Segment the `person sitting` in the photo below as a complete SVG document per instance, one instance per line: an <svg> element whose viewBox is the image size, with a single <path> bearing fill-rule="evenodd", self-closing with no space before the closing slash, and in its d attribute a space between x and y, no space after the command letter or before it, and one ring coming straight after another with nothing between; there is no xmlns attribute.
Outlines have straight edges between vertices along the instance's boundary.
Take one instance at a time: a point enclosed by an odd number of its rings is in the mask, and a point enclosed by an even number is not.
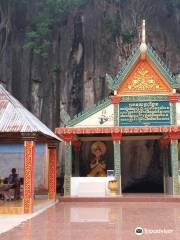
<svg viewBox="0 0 180 240"><path fill-rule="evenodd" d="M12 168L11 173L8 178L8 184L12 184L11 189L15 190L14 191L14 200L16 200L20 199L20 180L18 174L16 172L16 168Z"/></svg>
<svg viewBox="0 0 180 240"><path fill-rule="evenodd" d="M9 201L11 200L10 188L11 188L8 184L8 180L6 183L6 179L8 178L1 180L0 181L0 200L4 200Z"/></svg>

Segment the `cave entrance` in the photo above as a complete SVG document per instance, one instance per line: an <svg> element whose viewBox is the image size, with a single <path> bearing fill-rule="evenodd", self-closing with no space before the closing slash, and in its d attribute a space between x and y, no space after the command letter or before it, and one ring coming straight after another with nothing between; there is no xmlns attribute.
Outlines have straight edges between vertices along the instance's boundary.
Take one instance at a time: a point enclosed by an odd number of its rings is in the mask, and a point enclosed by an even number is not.
<svg viewBox="0 0 180 240"><path fill-rule="evenodd" d="M126 141L122 142L121 147L121 160L122 192L124 193L164 193L163 182L163 162L161 156L160 145L159 140L137 140L135 141Z"/></svg>

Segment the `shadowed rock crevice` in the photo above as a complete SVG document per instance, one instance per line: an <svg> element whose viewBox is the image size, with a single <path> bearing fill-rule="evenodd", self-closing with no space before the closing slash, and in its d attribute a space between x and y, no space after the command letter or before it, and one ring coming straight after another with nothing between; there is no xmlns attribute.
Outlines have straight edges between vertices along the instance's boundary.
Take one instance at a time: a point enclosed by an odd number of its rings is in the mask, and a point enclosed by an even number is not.
<svg viewBox="0 0 180 240"><path fill-rule="evenodd" d="M122 186L123 192L163 192L163 165L161 155L161 151L159 141L155 140L146 140L142 141L127 141L122 143L122 156L121 154L122 162Z"/></svg>

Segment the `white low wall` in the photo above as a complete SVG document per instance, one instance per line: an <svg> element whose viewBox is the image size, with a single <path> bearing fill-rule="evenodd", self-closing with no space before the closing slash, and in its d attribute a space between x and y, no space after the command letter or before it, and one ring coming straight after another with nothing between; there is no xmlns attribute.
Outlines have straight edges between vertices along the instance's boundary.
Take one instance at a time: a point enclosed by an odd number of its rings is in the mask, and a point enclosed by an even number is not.
<svg viewBox="0 0 180 240"><path fill-rule="evenodd" d="M110 193L107 186L108 185L108 181L113 180L114 180L114 177L71 177L71 196L93 196L97 197L98 196L105 196L110 194Z"/></svg>

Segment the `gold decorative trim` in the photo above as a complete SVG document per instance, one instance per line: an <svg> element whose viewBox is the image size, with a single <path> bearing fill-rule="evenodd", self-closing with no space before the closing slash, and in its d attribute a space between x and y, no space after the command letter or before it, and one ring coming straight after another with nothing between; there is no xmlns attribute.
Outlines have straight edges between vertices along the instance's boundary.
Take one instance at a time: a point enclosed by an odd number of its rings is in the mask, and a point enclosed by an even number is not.
<svg viewBox="0 0 180 240"><path fill-rule="evenodd" d="M133 71L119 88L117 91L118 95L128 94L139 93L143 94L160 93L170 93L171 89L168 85L152 67L148 62L149 61L142 61L140 60Z"/></svg>

